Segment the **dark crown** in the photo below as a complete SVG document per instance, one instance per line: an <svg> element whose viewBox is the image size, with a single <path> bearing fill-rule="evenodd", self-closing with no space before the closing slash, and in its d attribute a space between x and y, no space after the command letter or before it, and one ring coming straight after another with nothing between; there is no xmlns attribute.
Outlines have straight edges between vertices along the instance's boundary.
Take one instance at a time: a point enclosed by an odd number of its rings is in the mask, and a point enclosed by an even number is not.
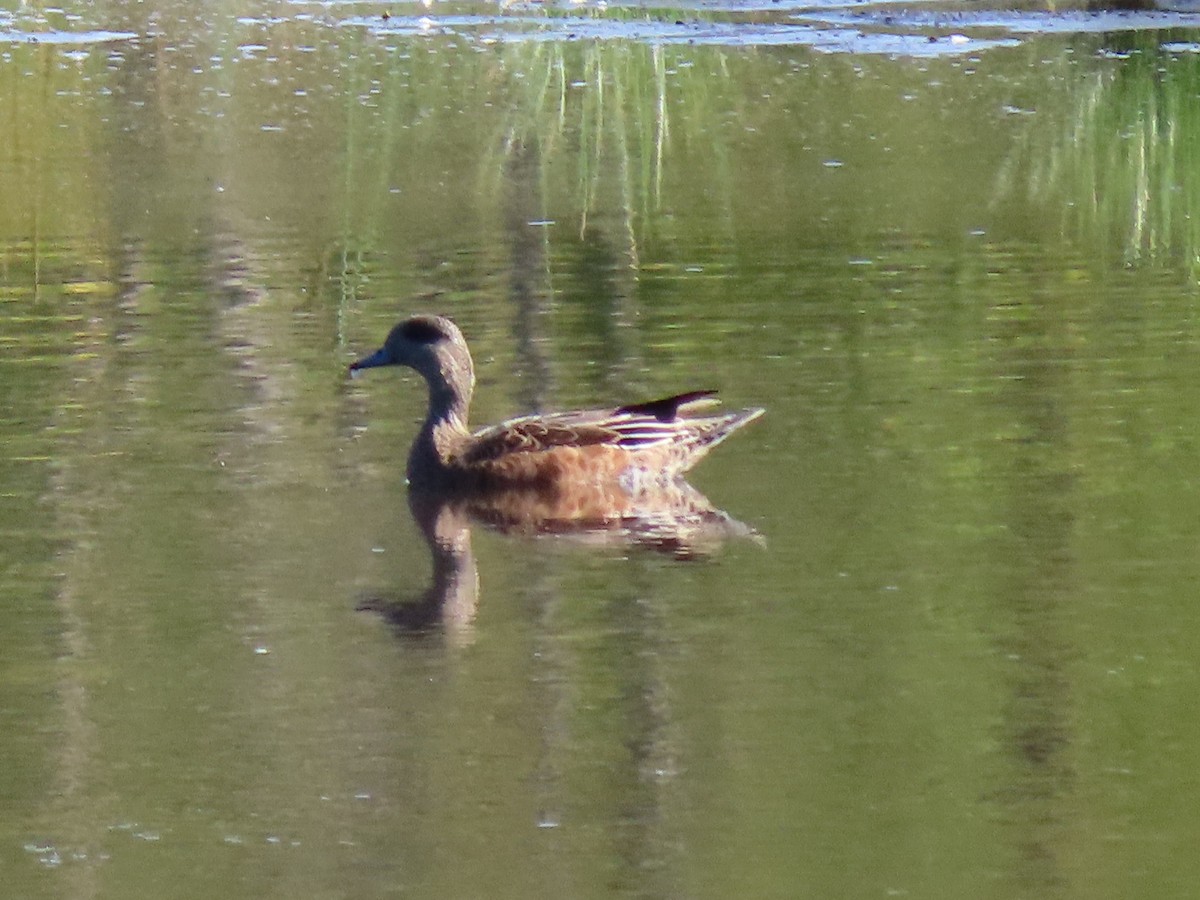
<svg viewBox="0 0 1200 900"><path fill-rule="evenodd" d="M414 318L403 323L400 329L400 334L407 340L417 343L429 344L447 338L447 333L436 320L425 318Z"/></svg>

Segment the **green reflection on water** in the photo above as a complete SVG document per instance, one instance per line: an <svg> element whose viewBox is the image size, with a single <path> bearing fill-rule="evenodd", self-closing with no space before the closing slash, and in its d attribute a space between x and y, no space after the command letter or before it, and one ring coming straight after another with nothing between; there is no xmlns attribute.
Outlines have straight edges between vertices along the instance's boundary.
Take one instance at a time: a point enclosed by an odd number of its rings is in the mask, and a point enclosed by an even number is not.
<svg viewBox="0 0 1200 900"><path fill-rule="evenodd" d="M2 572L4 868L20 896L196 894L707 895L1159 896L1195 881L1192 779L1196 421L1192 56L1161 55L1149 39L1043 39L971 59L898 60L615 42L481 46L461 37L380 35L298 16L202 28L171 6L154 27L123 6L104 26L157 37L75 53L51 46L8 46L0 77L0 234ZM342 364L416 306L452 311L477 351L480 424L525 409L601 403L708 385L769 415L698 470L699 487L768 536L691 565L612 549L600 553L476 531L480 603L467 628L402 639L355 605L378 591L414 597L429 584L430 559L406 508L399 466L424 400L412 378L348 388Z"/></svg>

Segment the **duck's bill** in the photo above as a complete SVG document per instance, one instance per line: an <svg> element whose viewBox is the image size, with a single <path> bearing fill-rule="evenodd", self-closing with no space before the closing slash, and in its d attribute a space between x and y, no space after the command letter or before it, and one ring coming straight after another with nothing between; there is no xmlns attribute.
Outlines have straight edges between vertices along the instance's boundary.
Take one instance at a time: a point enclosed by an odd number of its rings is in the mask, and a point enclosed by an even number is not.
<svg viewBox="0 0 1200 900"><path fill-rule="evenodd" d="M374 353L359 360L353 363L349 367L349 371L352 377L360 370L387 365L389 360L382 348Z"/></svg>

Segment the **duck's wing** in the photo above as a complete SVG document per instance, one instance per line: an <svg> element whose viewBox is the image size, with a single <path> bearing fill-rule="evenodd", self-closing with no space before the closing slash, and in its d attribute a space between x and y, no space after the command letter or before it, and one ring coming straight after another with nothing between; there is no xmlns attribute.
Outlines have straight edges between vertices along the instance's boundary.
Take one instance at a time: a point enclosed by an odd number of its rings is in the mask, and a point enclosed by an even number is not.
<svg viewBox="0 0 1200 900"><path fill-rule="evenodd" d="M544 451L563 446L579 447L610 443L617 439L616 433L595 424L572 420L568 415L554 416L532 416L509 420L475 433L459 459L467 465L495 460L506 456Z"/></svg>
<svg viewBox="0 0 1200 900"><path fill-rule="evenodd" d="M606 445L627 450L641 450L678 441L694 420L680 419L677 412L682 408L703 401L714 404L715 391L694 391L640 404L605 410L592 410L520 417L481 430L473 435L470 445L460 458L467 464L490 461L512 454L538 452L564 446L579 447Z"/></svg>

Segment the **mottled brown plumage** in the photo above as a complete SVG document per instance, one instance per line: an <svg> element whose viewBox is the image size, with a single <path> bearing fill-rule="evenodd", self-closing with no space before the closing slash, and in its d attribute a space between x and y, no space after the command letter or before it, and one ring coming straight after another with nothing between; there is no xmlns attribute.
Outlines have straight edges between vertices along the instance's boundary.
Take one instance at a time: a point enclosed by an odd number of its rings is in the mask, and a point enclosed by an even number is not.
<svg viewBox="0 0 1200 900"><path fill-rule="evenodd" d="M474 384L473 362L461 331L448 318L422 315L406 319L393 328L381 350L352 364L351 371L386 365L407 365L424 376L430 391L428 415L410 450L407 473L412 486L469 491L531 489L551 495L586 484L618 486L628 497L670 480L689 470L715 445L764 412L759 408L711 416L680 416L684 410L714 403L712 391L695 391L649 402L607 409L523 416L471 433L466 423Z"/></svg>

